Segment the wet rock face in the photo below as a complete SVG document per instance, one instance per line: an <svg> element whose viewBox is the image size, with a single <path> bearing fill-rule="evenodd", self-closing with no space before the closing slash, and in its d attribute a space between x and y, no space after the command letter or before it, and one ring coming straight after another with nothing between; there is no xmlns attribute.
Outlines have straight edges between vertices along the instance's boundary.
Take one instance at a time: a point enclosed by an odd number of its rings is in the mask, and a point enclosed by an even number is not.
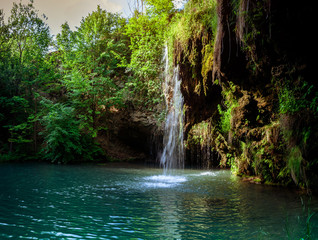
<svg viewBox="0 0 318 240"><path fill-rule="evenodd" d="M243 52L239 41L237 41L236 35L235 24L232 24L236 21L236 17L233 14L233 6L230 0L219 0L218 3L218 31L217 31L214 49L213 78L214 80L218 79L219 81L224 80L229 80L233 81L238 80L242 81L243 79L247 80L247 73L246 69L247 61Z"/></svg>
<svg viewBox="0 0 318 240"><path fill-rule="evenodd" d="M196 39L189 39L189 49L195 48L198 53L195 64L189 59L187 53L188 49L182 49L178 43L175 44L175 64L179 63L182 82L182 91L185 102L185 125L186 161L189 166L206 168L216 165L226 166L235 165L237 174L248 174L258 176L261 181L281 182L288 183L291 179L288 170L293 173L293 169L289 170L288 162L291 157L302 162L300 176L315 179L313 171L317 169L316 165L311 169L303 170L309 159L317 159L317 155L312 147L318 138L316 133L318 128L317 119L308 107L296 113L282 115L280 108L281 94L283 87L292 87L297 86L301 89L303 81L317 89L317 85L314 81L313 61L315 44L308 28L314 21L313 7L298 2L263 0L218 0L218 27L217 34L202 32L201 38L205 37L209 39L215 38L213 58L213 68L208 74L207 82L204 82L202 75L202 50L205 46L203 42ZM218 110L218 105L225 106L225 110L231 107L230 116L230 130L225 133L220 131L221 114ZM301 99L304 94L300 91L295 99ZM301 127L297 127L295 123L299 123ZM312 145L308 144L309 138ZM229 98L229 93L233 95Z"/></svg>
<svg viewBox="0 0 318 240"><path fill-rule="evenodd" d="M220 136L220 141L216 141L215 147L222 158L221 162L227 161L225 155L225 151L230 154L238 173L248 174L260 176L261 181L281 182L288 183L292 178L297 185L303 180L302 186L314 186L310 182L317 182L312 170L317 168L317 163L314 151L311 150L314 143L308 144L308 139L316 139L315 134L318 124L315 115L315 110L311 109L310 104L303 108L298 105L301 101L314 103L314 97L304 97L309 91L304 85L317 89L317 85L314 81L313 60L313 49L315 45L308 28L314 21L314 14L310 6L298 2L262 0L240 0L235 2L227 0L218 0L219 27L216 39L214 55L213 78L221 83L223 94L232 91L228 86L234 86L237 91L231 93L235 96L227 103L233 106L231 113L231 128L228 136ZM287 91L286 95L282 98L282 91ZM306 164L312 164L311 168L305 168ZM286 110L288 103L290 108ZM292 99L293 103L288 99Z"/></svg>
<svg viewBox="0 0 318 240"><path fill-rule="evenodd" d="M204 141L192 141L194 136L199 136L203 137L207 130L202 129L198 132L194 125L202 123L218 113L217 107L221 102L222 97L221 94L221 87L217 85L212 85L212 71L208 72L207 82L205 83L201 74L201 69L202 65L192 66L189 63L186 58L179 64L180 68L180 75L182 82L181 90L184 97L184 108L185 118L184 133L186 145L186 150L185 163L186 167L199 168L209 168L218 166L219 162L219 156L212 148L212 138L205 138ZM197 41L192 42L199 53L202 49L202 43Z"/></svg>
<svg viewBox="0 0 318 240"><path fill-rule="evenodd" d="M300 3L296 1L280 0L282 1L264 0L239 0L235 1L225 0L218 0L218 29L214 49L213 78L223 82L230 81L240 86L245 90L253 90L260 89L271 83L272 78L271 71L273 67L288 63L289 67L293 65L298 66L305 65L308 71L312 71L314 55L312 50L315 46L310 28L314 19L315 15L309 5Z"/></svg>
<svg viewBox="0 0 318 240"><path fill-rule="evenodd" d="M257 101L246 91L244 91L243 96L239 99L238 104L239 105L232 110L231 127L232 132L235 132L237 138L243 138L247 135L251 128L255 127L256 123L257 116L259 111L259 109L257 105Z"/></svg>
<svg viewBox="0 0 318 240"><path fill-rule="evenodd" d="M192 126L187 136L186 142L187 146L186 151L186 165L192 168L196 168L207 169L215 167L219 167L220 159L219 155L214 148L215 144L214 137L214 128L212 124L212 118L203 121L198 123Z"/></svg>

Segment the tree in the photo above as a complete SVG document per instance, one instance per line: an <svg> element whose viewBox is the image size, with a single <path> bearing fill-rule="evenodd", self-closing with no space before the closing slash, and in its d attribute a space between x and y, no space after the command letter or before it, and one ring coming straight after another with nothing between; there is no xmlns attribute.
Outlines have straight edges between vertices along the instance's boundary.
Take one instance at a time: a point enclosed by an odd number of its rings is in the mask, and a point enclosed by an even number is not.
<svg viewBox="0 0 318 240"><path fill-rule="evenodd" d="M59 50L63 52L64 57L63 64L64 77L62 81L68 91L68 95L77 112L77 117L81 119L81 128L95 138L99 130L106 127L100 125L97 128L99 118L103 116L111 106L117 106L122 105L122 100L120 86L120 80L123 80L124 68L119 66L122 60L127 58L129 52L126 39L122 32L125 25L125 19L119 15L107 12L98 6L96 11L93 12L86 17L82 19L80 26L73 33L66 22L62 27L62 32L57 35L57 42Z"/></svg>
<svg viewBox="0 0 318 240"><path fill-rule="evenodd" d="M33 0L30 0L29 4L25 5L20 2L19 4L13 2L13 7L11 10L11 14L8 20L8 23L10 31L10 36L12 47L13 52L17 55L20 63L26 62L32 60L36 58L42 58L47 53L51 38L48 25L39 17L38 12L33 5ZM45 14L43 17L46 20Z"/></svg>
<svg viewBox="0 0 318 240"><path fill-rule="evenodd" d="M130 71L134 76L131 81L127 84L127 87L132 94L134 101L141 103L145 106L150 106L162 101L162 93L161 88L162 80L160 77L162 70L162 59L165 42L165 34L170 16L174 11L172 0L147 0L145 3L146 12L141 12L136 9L133 16L130 18L126 28L126 33L130 38L131 60L127 66Z"/></svg>
<svg viewBox="0 0 318 240"><path fill-rule="evenodd" d="M1 92L0 107L2 113L1 126L1 131L4 137L2 139L4 148L3 152L8 152L19 151L20 148L26 147L26 143L33 142L33 150L36 151L37 141L36 135L37 129L37 122L32 120L37 113L37 108L39 92L39 87L46 81L46 77L43 77L45 65L45 56L48 52L51 39L48 26L38 14L33 5L33 1L27 4L14 3L7 24L4 23L3 16L1 12L0 23L0 29L1 33L0 42L0 56L1 60L0 67L0 82L3 87ZM16 150L13 146L15 142Z"/></svg>

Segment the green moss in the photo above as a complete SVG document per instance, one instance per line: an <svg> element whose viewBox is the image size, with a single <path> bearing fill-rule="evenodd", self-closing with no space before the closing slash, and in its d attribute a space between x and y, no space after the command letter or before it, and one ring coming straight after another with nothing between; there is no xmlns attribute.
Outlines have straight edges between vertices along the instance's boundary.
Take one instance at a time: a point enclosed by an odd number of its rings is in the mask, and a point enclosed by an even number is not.
<svg viewBox="0 0 318 240"><path fill-rule="evenodd" d="M204 121L194 125L191 129L188 135L188 139L187 140L188 144L189 144L198 145L196 144L202 145L200 146L207 144L210 140L211 142L211 123L208 121Z"/></svg>
<svg viewBox="0 0 318 240"><path fill-rule="evenodd" d="M179 41L186 50L189 39L195 39L201 36L202 32L207 31L211 31L215 36L217 27L217 21L216 0L209 0L205 1L197 0L191 0L186 3L183 11L177 14L172 21L170 31L167 35L172 38Z"/></svg>
<svg viewBox="0 0 318 240"><path fill-rule="evenodd" d="M227 164L230 166L231 170L232 173L238 176L240 175L239 166L239 162L233 153L228 153L226 154L227 160Z"/></svg>
<svg viewBox="0 0 318 240"><path fill-rule="evenodd" d="M203 59L202 62L202 68L201 73L203 77L203 80L204 92L206 96L207 88L207 82L208 74L213 68L213 56L214 48L211 42L210 44L205 45L203 49L202 50Z"/></svg>
<svg viewBox="0 0 318 240"><path fill-rule="evenodd" d="M304 173L303 174L303 169L302 165L304 161L304 159L301 151L299 147L300 146L294 146L290 151L288 155L287 164L288 167L290 171L292 177L295 182L298 183Z"/></svg>
<svg viewBox="0 0 318 240"><path fill-rule="evenodd" d="M224 136L228 134L230 132L231 128L232 110L236 107L238 106L238 102L235 96L234 97L234 93L236 90L236 86L231 82L229 82L229 87L224 87L223 85L223 89L222 93L224 100L224 106L218 105L218 109L220 116L219 128L221 132Z"/></svg>
<svg viewBox="0 0 318 240"><path fill-rule="evenodd" d="M191 0L186 3L183 11L175 15L170 24L170 29L167 33L169 52L177 52L174 57L177 61L182 63L185 60L190 63L193 68L193 78L198 78L200 74L203 78L203 82L202 86L205 94L206 94L207 86L206 82L209 71L212 71L213 60L214 44L217 28L217 21L216 0L209 0L205 1ZM196 67L202 69L199 73L196 69ZM182 52L182 60L180 57L180 52Z"/></svg>

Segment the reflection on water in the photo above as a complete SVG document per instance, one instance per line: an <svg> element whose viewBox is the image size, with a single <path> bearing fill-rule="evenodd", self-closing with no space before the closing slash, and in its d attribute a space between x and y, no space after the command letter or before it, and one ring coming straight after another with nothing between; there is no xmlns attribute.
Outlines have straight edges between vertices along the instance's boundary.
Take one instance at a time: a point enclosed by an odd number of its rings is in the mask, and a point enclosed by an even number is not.
<svg viewBox="0 0 318 240"><path fill-rule="evenodd" d="M227 239L299 239L305 235L307 211L303 209L300 197L293 192L285 189L242 183L228 171L201 171L187 170L177 171L172 175L162 175L162 170L158 169L138 168L110 168L106 166L80 166L26 165L2 164L0 170L0 239L13 238L44 239ZM317 239L318 227L318 219L315 215L312 219L313 239ZM317 199L313 198L311 202L311 208L314 212L318 209Z"/></svg>

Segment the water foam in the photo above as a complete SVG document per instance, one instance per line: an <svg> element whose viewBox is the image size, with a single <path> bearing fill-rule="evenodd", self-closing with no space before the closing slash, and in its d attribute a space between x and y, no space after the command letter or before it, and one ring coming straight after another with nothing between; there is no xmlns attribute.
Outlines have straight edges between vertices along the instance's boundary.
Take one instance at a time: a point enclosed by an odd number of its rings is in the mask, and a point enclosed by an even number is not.
<svg viewBox="0 0 318 240"><path fill-rule="evenodd" d="M147 177L144 178L145 182L145 186L155 188L169 188L174 187L182 183L187 181L187 179L186 178L181 176L165 175L156 175Z"/></svg>

